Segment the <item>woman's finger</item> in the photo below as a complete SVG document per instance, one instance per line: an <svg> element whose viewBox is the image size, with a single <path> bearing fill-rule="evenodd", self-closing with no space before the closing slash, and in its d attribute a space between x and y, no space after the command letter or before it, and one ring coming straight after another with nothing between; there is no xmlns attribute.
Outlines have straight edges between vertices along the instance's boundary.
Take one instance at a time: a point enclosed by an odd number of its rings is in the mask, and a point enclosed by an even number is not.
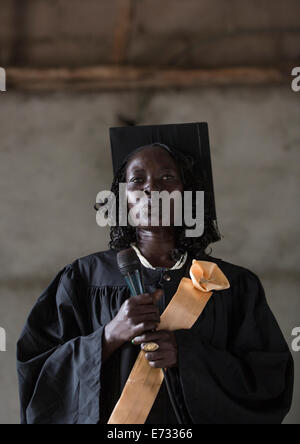
<svg viewBox="0 0 300 444"><path fill-rule="evenodd" d="M145 358L149 361L155 361L160 360L165 358L165 354L158 349L157 351L153 352L149 352L145 353Z"/></svg>
<svg viewBox="0 0 300 444"><path fill-rule="evenodd" d="M134 338L143 334L146 332L157 329L158 323L159 322L149 321L144 321L137 325L133 328L133 336ZM135 341L134 343L132 339L132 342L135 346Z"/></svg>
<svg viewBox="0 0 300 444"><path fill-rule="evenodd" d="M134 296L131 298L131 302L137 305L140 305L153 304L153 298L151 294L149 293L145 293Z"/></svg>
<svg viewBox="0 0 300 444"><path fill-rule="evenodd" d="M139 345L143 342L157 341L164 342L170 342L170 332L166 330L158 330L154 332L146 332L134 338L133 341L134 344Z"/></svg>
<svg viewBox="0 0 300 444"><path fill-rule="evenodd" d="M154 305L152 304L148 304L150 305L137 305L133 310L133 314L139 315L142 314L155 313L159 315L160 315L159 312L158 308Z"/></svg>
<svg viewBox="0 0 300 444"><path fill-rule="evenodd" d="M154 331L156 332L146 332L143 334L139 336L136 336L132 341L133 344L136 345L140 345L145 342L157 341L160 339L160 335L158 331Z"/></svg>
<svg viewBox="0 0 300 444"><path fill-rule="evenodd" d="M158 360L156 361L149 361L149 365L154 368L168 368L168 364L163 360Z"/></svg>
<svg viewBox="0 0 300 444"><path fill-rule="evenodd" d="M133 317L132 320L133 321L135 325L141 324L142 322L151 321L159 323L160 321L160 316L156 313L150 313L148 314L140 314Z"/></svg>

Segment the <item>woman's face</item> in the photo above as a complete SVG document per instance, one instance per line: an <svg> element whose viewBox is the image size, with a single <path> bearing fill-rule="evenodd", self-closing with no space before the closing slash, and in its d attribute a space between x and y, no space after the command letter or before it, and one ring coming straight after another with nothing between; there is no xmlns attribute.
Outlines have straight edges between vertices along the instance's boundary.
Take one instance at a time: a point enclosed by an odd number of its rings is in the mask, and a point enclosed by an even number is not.
<svg viewBox="0 0 300 444"><path fill-rule="evenodd" d="M146 206L141 204L139 208L139 227L150 227L151 219L147 209L151 210L152 214L156 214L159 220L159 226L162 226L162 212L157 205L151 205L151 192L155 191L179 192L181 197L184 189L179 169L171 155L163 148L155 146L148 146L131 157L127 164L126 173L127 193L128 207L130 211L136 204L136 192L141 191L145 192L148 198ZM174 200L170 199L170 226L174 225Z"/></svg>

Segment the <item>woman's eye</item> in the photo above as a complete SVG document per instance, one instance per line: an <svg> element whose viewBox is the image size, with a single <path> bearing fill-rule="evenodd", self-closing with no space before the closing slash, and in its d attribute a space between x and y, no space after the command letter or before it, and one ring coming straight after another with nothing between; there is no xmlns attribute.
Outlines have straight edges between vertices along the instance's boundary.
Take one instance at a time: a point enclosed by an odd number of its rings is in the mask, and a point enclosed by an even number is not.
<svg viewBox="0 0 300 444"><path fill-rule="evenodd" d="M138 177L134 177L130 179L130 182L135 183L141 183L143 179Z"/></svg>
<svg viewBox="0 0 300 444"><path fill-rule="evenodd" d="M169 180L174 178L174 176L170 175L164 175L163 177L162 175L162 180Z"/></svg>

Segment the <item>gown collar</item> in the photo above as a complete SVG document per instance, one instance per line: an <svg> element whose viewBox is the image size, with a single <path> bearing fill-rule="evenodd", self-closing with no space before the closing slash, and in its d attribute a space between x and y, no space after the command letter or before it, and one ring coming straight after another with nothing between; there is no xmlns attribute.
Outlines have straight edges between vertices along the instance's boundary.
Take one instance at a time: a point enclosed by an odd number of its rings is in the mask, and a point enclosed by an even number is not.
<svg viewBox="0 0 300 444"><path fill-rule="evenodd" d="M141 264L146 268L153 270L164 270L169 271L181 269L185 264L188 256L188 253L186 252L183 254L181 256L174 266L170 268L164 267L153 267L149 262L142 254L138 248L135 243L131 243L131 246L135 251L140 260Z"/></svg>

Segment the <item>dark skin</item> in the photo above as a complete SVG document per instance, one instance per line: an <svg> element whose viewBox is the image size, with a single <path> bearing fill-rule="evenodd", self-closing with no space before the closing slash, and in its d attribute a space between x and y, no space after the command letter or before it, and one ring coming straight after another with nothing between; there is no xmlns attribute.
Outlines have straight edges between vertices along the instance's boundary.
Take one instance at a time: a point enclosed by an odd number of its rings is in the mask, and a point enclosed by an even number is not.
<svg viewBox="0 0 300 444"><path fill-rule="evenodd" d="M163 290L157 290L156 292L143 294L130 298L124 302L115 318L105 326L103 344L103 361L107 360L110 355L125 342L131 341L142 348L145 343L153 341L159 345L159 350L152 352L146 352L145 356L151 367L160 368L169 368L177 365L177 345L174 333L167 330L156 330L157 326L160 321L159 311L156 303L163 294ZM130 193L137 191L143 191L150 197L151 191L178 191L183 192L183 185L178 167L170 154L164 148L148 146L131 157L127 165L126 173L127 191L127 196L130 202ZM137 246L141 252L154 267L164 267L171 268L174 264L169 252L174 248L176 243L174 226L172 226L172 204L171 207L171 227L161 226L153 227L141 223L137 228ZM133 205L128 203L129 211Z"/></svg>

